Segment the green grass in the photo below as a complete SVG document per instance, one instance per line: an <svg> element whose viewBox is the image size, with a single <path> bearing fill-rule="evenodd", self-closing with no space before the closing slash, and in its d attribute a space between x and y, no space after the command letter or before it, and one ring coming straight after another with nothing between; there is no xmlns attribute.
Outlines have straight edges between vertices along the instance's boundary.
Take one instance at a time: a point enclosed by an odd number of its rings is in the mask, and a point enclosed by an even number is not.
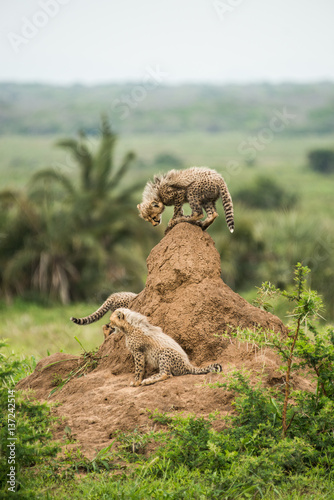
<svg viewBox="0 0 334 500"><path fill-rule="evenodd" d="M185 167L193 165L206 165L219 170L224 176L232 193L248 185L251 180L258 175L270 175L300 196L299 209L307 214L318 210L325 216L334 217L334 202L331 178L312 172L306 168L306 156L310 149L320 147L332 147L334 135L320 136L287 136L276 134L271 142L265 146L263 150L257 152L254 166L250 167L246 165L244 156L237 152L241 141L247 141L251 134L233 133L208 134L196 133L170 134L155 136L148 134L139 134L120 137L116 152L116 165L126 151L134 150L144 166L137 169L136 176L143 179L143 185L148 175L160 170L154 164L154 159L160 152L168 152L174 154L182 159ZM66 152L54 145L61 136L1 136L0 141L0 182L3 187L17 188L25 185L34 171L51 166L66 174L71 173L73 166ZM238 168L234 173L229 166L232 161L238 163ZM96 139L91 139L92 144L96 144ZM129 178L133 181L133 172Z"/></svg>
<svg viewBox="0 0 334 500"><path fill-rule="evenodd" d="M162 152L172 153L180 157L183 161L185 166L199 165L205 165L223 170L229 160L239 162L241 169L239 173L233 176L242 180L247 173L251 176L254 170L245 166L245 157L238 152L238 147L242 141L247 141L251 133L231 133L208 134L202 133L163 134L158 135L144 134L124 135L119 138L117 149L117 155L121 158L127 150L133 150L146 163L152 163L156 155ZM3 185L23 185L29 178L32 172L37 169L53 165L61 168L70 169L70 163L65 151L55 146L56 141L64 136L21 136L9 135L0 137L0 178ZM262 151L258 151L255 163L267 172L274 173L278 168L282 178L294 176L293 168L305 165L306 155L310 149L320 147L332 147L334 135L290 136L276 134L270 143L266 145ZM92 139L92 144L97 141Z"/></svg>
<svg viewBox="0 0 334 500"><path fill-rule="evenodd" d="M0 181L3 188L14 188L23 187L33 173L37 170L52 165L53 162L61 161L64 157L64 153L58 148L53 147L56 138L52 136L2 136L0 139Z"/></svg>
<svg viewBox="0 0 334 500"><path fill-rule="evenodd" d="M190 473L182 468L170 478L153 478L149 475L145 476L145 469L140 471L140 475L133 475L132 477L119 479L120 474L100 473L102 474L91 473L76 479L63 480L62 484L55 478L38 477L26 485L40 492L40 498L55 498L59 500L70 498L81 500L83 498L90 500L145 500L151 498L155 500L188 500L225 499L229 500L253 498L271 500L332 500L334 493L333 483L317 477L316 472L308 477L296 477L293 486L289 483L280 487L269 487L262 498L260 492L256 495L245 487L245 493L232 491L229 496L227 491L221 491L208 479L204 478L198 472Z"/></svg>
<svg viewBox="0 0 334 500"><path fill-rule="evenodd" d="M55 305L44 307L40 305L18 300L8 306L1 302L0 315L0 338L6 338L9 342L8 352L13 352L21 356L34 357L37 361L53 353L62 351L72 354L79 354L82 350L74 336L78 338L86 350L91 351L103 343L102 325L108 321L108 316L98 322L91 325L83 326L76 325L69 320L71 316L79 317L88 315L97 308L97 304L77 304L69 306Z"/></svg>

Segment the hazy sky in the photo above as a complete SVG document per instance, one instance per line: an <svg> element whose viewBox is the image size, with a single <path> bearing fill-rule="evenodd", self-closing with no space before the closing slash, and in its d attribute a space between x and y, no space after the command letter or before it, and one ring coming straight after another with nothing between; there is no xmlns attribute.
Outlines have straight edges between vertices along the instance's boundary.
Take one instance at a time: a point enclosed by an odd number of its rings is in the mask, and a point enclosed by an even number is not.
<svg viewBox="0 0 334 500"><path fill-rule="evenodd" d="M0 22L0 81L38 81L54 83L100 83L116 81L144 80L151 70L157 72L162 83L201 82L218 83L260 81L297 81L334 80L334 0L94 0L0 0L1 11Z"/></svg>

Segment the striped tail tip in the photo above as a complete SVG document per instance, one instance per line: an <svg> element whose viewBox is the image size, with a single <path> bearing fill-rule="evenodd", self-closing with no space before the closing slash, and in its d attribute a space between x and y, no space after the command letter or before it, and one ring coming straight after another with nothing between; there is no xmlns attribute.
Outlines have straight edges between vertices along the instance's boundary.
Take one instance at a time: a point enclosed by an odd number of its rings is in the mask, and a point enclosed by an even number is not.
<svg viewBox="0 0 334 500"><path fill-rule="evenodd" d="M79 320L78 319L74 317L70 317L70 320L75 323L78 324L79 322Z"/></svg>
<svg viewBox="0 0 334 500"><path fill-rule="evenodd" d="M227 217L227 225L230 232L232 233L234 232L235 224L234 226L234 221L233 217L229 217L228 219Z"/></svg>

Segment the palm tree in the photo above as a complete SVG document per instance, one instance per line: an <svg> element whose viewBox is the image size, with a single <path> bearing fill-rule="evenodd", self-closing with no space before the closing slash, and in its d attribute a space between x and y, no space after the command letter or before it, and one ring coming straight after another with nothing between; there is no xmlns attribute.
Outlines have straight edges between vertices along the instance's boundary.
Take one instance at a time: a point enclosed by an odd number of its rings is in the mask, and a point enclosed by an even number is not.
<svg viewBox="0 0 334 500"><path fill-rule="evenodd" d="M46 198L43 204L37 204L25 194L5 192L0 195L0 203L2 207L6 204L8 219L3 227L3 236L0 247L0 258L2 266L1 281L1 288L7 298L17 294L24 295L30 290L36 290L40 293L53 299L58 299L65 304L75 297L75 285L80 279L80 274L89 260L98 269L102 267L104 253L102 249L98 252L97 244L93 245L84 240L77 244L73 221L70 213L63 211L55 211Z"/></svg>
<svg viewBox="0 0 334 500"><path fill-rule="evenodd" d="M124 178L135 158L134 152L128 152L117 169L114 164L114 152L117 136L111 129L106 118L102 116L101 125L101 140L96 152L92 151L92 146L88 147L88 140L84 132L79 132L79 139L66 139L59 141L56 145L68 150L78 169L78 179L51 168L40 171L32 177L34 196L38 196L38 189L42 184L42 197L46 187L52 192L58 189L57 195L63 203L70 205L79 225L93 232L97 237L101 237L108 225L116 221L116 214L120 213L123 220L129 215L129 211L134 212L134 208L131 202L131 196L138 187L132 184L126 188L121 189L121 185ZM117 223L113 229L124 233L125 223L122 228Z"/></svg>
<svg viewBox="0 0 334 500"><path fill-rule="evenodd" d="M135 157L132 152L127 153L117 169L114 164L114 151L116 136L110 128L104 117L101 124L101 138L96 150L88 145L88 138L81 131L78 138L59 141L58 145L68 150L75 161L79 176L75 177L49 168L38 172L32 178L27 193L16 193L9 191L0 193L0 204L5 215L0 225L0 262L2 266L1 287L6 296L24 293L28 290L33 290L66 303L73 299L96 298L102 288L108 295L113 289L128 287L140 289L143 283L145 264L143 252L136 242L144 240L137 223L136 204L132 198L137 186L132 183L125 186L124 178Z"/></svg>

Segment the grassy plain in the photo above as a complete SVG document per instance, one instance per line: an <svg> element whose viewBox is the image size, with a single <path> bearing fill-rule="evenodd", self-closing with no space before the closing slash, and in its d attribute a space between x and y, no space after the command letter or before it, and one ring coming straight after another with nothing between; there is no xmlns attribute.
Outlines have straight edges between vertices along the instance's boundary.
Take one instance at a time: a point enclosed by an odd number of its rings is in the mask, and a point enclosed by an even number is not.
<svg viewBox="0 0 334 500"><path fill-rule="evenodd" d="M257 174L271 175L285 184L293 188L311 201L321 194L330 195L332 183L327 183L327 178L306 169L308 151L314 148L331 148L334 142L334 135L288 136L277 133L267 145L258 140L259 148L256 152L256 158L252 167L247 166L246 156L237 151L243 141L249 142L251 138L257 137L257 134L231 133L210 134L194 133L156 135L148 134L139 134L120 137L116 153L116 164L128 150L133 150L141 161L135 174L139 177L148 170L157 171L154 162L156 156L163 152L168 152L180 158L185 166L204 165L217 169L224 174L232 191L244 186ZM0 182L2 187L21 187L25 185L34 171L51 166L67 174L75 170L66 151L57 147L56 143L61 136L0 136ZM91 144L96 144L97 140L92 137Z"/></svg>
<svg viewBox="0 0 334 500"><path fill-rule="evenodd" d="M334 216L333 179L313 172L307 169L307 152L314 148L326 147L331 148L334 142L334 135L287 136L277 133L269 144L259 143L261 150L257 151L253 167L247 166L246 157L238 152L239 145L244 141L248 142L258 134L231 133L213 134L193 133L156 135L148 134L139 134L120 137L116 153L116 164L129 149L135 151L139 160L135 174L137 178L145 183L148 177L160 170L155 165L155 157L162 152L168 152L180 158L185 166L204 165L215 168L224 175L232 194L248 185L257 175L268 175L299 195L300 199L299 210L306 214L318 212L321 217ZM31 175L36 171L50 166L67 175L75 172L74 166L67 152L55 145L60 136L0 136L0 185L2 189L7 188L15 189L26 186ZM97 139L91 138L92 145L96 144ZM134 173L128 174L133 178Z"/></svg>
<svg viewBox="0 0 334 500"><path fill-rule="evenodd" d="M238 161L243 164L244 156L237 151L242 140L248 142L249 138L258 136L255 134L234 132L210 134L192 132L179 134L137 134L120 136L116 153L121 158L127 150L134 150L139 158L147 164L152 164L156 155L162 152L168 152L179 156L183 161L185 166L198 165L207 165L213 167L223 167L224 163L230 160ZM64 136L48 135L38 136L2 135L0 139L0 152L1 156L0 171L2 182L23 183L28 179L34 169L55 165L61 165L66 166L68 162L67 153L54 144ZM333 147L334 135L295 135L289 136L277 133L268 144L260 143L262 149L257 151L256 164L267 170L284 165L289 168L305 164L307 151L317 147ZM96 144L96 139L92 138L91 142Z"/></svg>
<svg viewBox="0 0 334 500"><path fill-rule="evenodd" d="M103 341L102 325L107 322L107 316L98 322L91 325L81 326L76 325L69 320L71 316L84 317L98 308L97 304L82 304L78 303L68 306L59 305L45 306L33 303L17 300L9 306L1 302L0 317L0 338L8 339L7 355L12 352L21 356L34 357L37 361L56 352L64 352L72 354L82 353L82 348L74 337L78 338L85 350L90 351L98 347Z"/></svg>

